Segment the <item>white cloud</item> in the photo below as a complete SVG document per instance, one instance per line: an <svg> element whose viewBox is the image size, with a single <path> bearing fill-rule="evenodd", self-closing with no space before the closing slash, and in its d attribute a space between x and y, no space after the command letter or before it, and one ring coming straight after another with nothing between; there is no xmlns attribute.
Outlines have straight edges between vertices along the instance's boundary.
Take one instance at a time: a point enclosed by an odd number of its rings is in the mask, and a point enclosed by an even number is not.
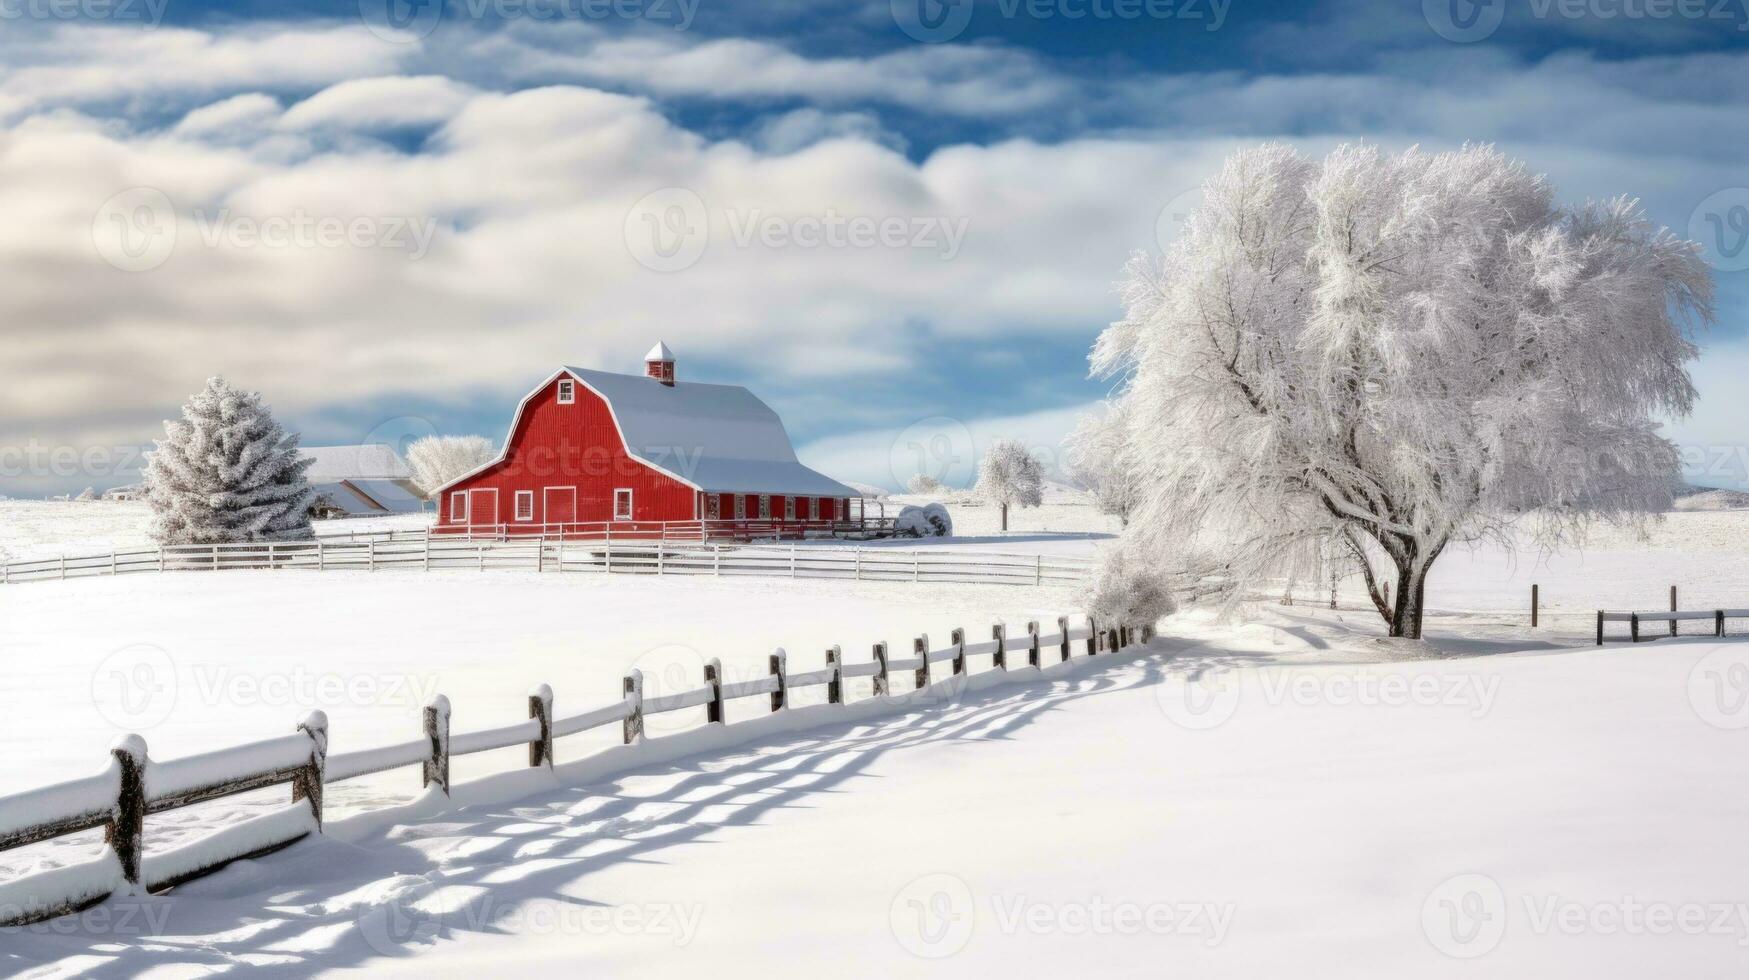
<svg viewBox="0 0 1749 980"><path fill-rule="evenodd" d="M654 32L635 37L610 36L591 30L576 29L560 34L567 46L553 47L550 40L526 31L483 41L498 56L507 55L522 77L561 78L618 85L653 94L724 99L789 97L830 104L869 102L895 104L932 112L974 116L1007 115L1035 111L1076 98L1073 81L1028 53L1009 49L955 45L913 45L867 57L808 58L773 42L735 38L699 40Z"/></svg>
<svg viewBox="0 0 1749 980"><path fill-rule="evenodd" d="M7 70L0 84L0 120L33 109L55 105L113 104L139 110L150 106L128 106L129 101L152 95L200 96L247 90L318 86L360 76L396 73L402 60L416 55L416 49L385 44L358 24L308 28L284 25L216 31L164 28L143 31L126 27L63 25L39 30L8 20L6 33L0 41L0 62Z"/></svg>
<svg viewBox="0 0 1749 980"><path fill-rule="evenodd" d="M259 133L277 119L281 113L281 106L277 99L261 93L249 93L225 99L190 111L172 130L175 135L195 137L222 137L241 132Z"/></svg>
<svg viewBox="0 0 1749 980"><path fill-rule="evenodd" d="M433 74L419 45L387 45L356 27L48 34L43 50L0 41L0 105L39 107L0 123L0 259L17 274L1 295L0 442L28 436L66 441L138 426L141 439L211 372L263 390L280 410L317 411L406 397L457 399L482 391L515 392L559 362L627 366L659 335L681 350L793 377L903 373L933 341L1044 332L1090 339L1118 310L1110 284L1131 249L1153 249L1160 209L1197 185L1234 146L1280 132L1313 149L1366 130L1392 145L1488 137L1552 175L1566 197L1634 191L1655 200L1680 228L1695 201L1743 177L1733 169L1749 133L1742 55L1600 65L1579 57L1527 67L1491 60L1453 85L1437 80L1438 65L1387 76L1145 78L1113 89L1149 123L1110 137L945 146L919 161L894 151L867 105L896 102L929 112L1068 114L1083 90L1048 70L1017 80L1032 56L948 45L859 59L807 59L763 43L612 42L597 62L534 49L512 37L477 39L532 73L574 71L652 91L744 98L782 95L859 107L807 108L756 121L745 139L704 137L669 120L653 100L565 84L501 93L480 78ZM160 188L176 206L175 250L152 272L120 272L102 259L96 240L117 230L103 203L138 186ZM302 220L363 223L374 239L392 238L395 222L438 222L430 254L415 262L404 248L240 244L236 224ZM665 187L694 193L709 237L694 265L665 275L639 264L634 252L693 215L636 206ZM808 243L855 219L899 224L899 245ZM347 133L410 123L440 126L418 154ZM883 436L863 433L861 442L812 446L840 476L886 483L849 462ZM1073 424L1067 411L1035 419L1042 445ZM1704 374L1702 413L1717 421L1715 387L1735 382ZM965 239L950 260L930 232L963 227ZM1721 77L1710 100L1668 79ZM85 103L87 115L41 108ZM638 50L655 60L634 72Z"/></svg>
<svg viewBox="0 0 1749 980"><path fill-rule="evenodd" d="M385 77L350 80L332 86L293 106L285 112L280 125L289 129L328 127L363 129L436 124L450 119L470 101L476 91L470 87L439 76Z"/></svg>

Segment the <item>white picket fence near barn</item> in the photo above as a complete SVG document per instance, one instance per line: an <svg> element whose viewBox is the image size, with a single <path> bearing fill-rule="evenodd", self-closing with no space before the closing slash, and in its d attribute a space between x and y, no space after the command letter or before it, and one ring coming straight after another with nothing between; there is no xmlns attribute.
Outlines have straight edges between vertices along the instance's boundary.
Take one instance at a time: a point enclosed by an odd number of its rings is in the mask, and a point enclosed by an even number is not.
<svg viewBox="0 0 1749 980"><path fill-rule="evenodd" d="M264 856L323 831L325 786L348 779L404 767L420 767L422 785L449 796L452 757L527 745L529 768L553 769L555 739L618 724L624 744L605 750L604 757L645 741L644 718L658 713L702 709L707 729L727 725L726 702L750 698L767 702L771 714L787 709L791 690L823 685L829 720L852 711L846 680L871 677L873 697L856 700L854 710L867 710L874 701L919 711L952 704L972 678L967 659L989 657L988 668L976 676L1032 669L1044 681L1083 651L1089 657L1147 644L1153 627L1097 623L1089 616L1078 626L1062 615L1046 634L1034 620L1023 635L1009 636L1003 624L993 625L990 640L969 640L964 629L953 629L949 643L937 647L924 635L913 639L911 657L889 657L887 643L874 643L869 661L848 662L840 646L827 647L824 668L791 673L783 649L769 655L769 674L729 683L718 659L704 666L701 687L662 694L648 691L638 670L625 675L620 699L567 715L555 715L553 689L542 683L529 693L528 720L481 731L452 734L449 700L438 694L424 709L422 735L398 744L330 755L328 721L322 711L313 712L285 736L166 761L150 759L145 739L129 734L114 744L108 766L95 775L0 798L0 852L102 827L106 846L96 859L0 882L0 927L21 925L81 910L117 894L159 892L213 872L236 860ZM149 815L289 783L290 802L190 842L147 854L144 823ZM909 691L895 692L894 679L909 678Z"/></svg>
<svg viewBox="0 0 1749 980"><path fill-rule="evenodd" d="M516 569L558 573L736 576L745 575L861 580L1033 585L1078 583L1090 573L1094 560L1088 557L949 549L901 549L816 545L558 541L537 538L473 539L400 531L354 539L169 546L117 551L99 555L16 561L0 564L0 584L149 572L249 570L373 571L384 570Z"/></svg>

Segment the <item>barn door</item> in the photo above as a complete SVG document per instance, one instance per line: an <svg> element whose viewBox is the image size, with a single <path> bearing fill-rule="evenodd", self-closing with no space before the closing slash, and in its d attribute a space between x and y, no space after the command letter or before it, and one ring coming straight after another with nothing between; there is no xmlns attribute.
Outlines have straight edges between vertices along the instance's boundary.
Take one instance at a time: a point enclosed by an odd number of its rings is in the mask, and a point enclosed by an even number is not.
<svg viewBox="0 0 1749 980"><path fill-rule="evenodd" d="M469 491L469 525L471 530L477 532L495 528L501 522L498 507L498 491L495 487L488 489L475 489Z"/></svg>
<svg viewBox="0 0 1749 980"><path fill-rule="evenodd" d="M576 487L548 487L544 489L543 512L542 520L547 534L563 534L577 529L566 526L577 522L576 501Z"/></svg>

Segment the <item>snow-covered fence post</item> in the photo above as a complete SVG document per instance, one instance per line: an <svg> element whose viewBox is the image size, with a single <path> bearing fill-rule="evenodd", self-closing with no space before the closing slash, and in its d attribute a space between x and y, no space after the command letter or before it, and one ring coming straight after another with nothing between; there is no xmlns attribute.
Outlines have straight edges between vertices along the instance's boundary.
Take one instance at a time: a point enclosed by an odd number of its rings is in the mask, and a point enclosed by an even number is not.
<svg viewBox="0 0 1749 980"><path fill-rule="evenodd" d="M537 739L528 743L529 753L529 764L531 768L545 766L549 768L553 765L552 726L553 692L549 685L542 683L532 689L528 697L529 718L538 722L539 733Z"/></svg>
<svg viewBox="0 0 1749 980"><path fill-rule="evenodd" d="M1725 611L1721 609L1715 611L1715 637L1721 638L1725 637Z"/></svg>
<svg viewBox="0 0 1749 980"><path fill-rule="evenodd" d="M429 786L435 783L446 797L450 791L449 754L450 730L450 705L446 697L440 694L433 697L424 710L424 728L429 747L429 754L422 767L422 786Z"/></svg>
<svg viewBox="0 0 1749 980"><path fill-rule="evenodd" d="M992 669L1005 670L1007 666L1006 653L1006 624L998 623L992 626L992 638L995 643L995 650L992 663Z"/></svg>
<svg viewBox="0 0 1749 980"><path fill-rule="evenodd" d="M1539 584L1533 583L1531 587L1531 595L1530 624L1532 628L1537 628L1539 624Z"/></svg>
<svg viewBox="0 0 1749 980"><path fill-rule="evenodd" d="M709 662L703 668L705 684L711 689L711 698L707 705L707 723L725 724L724 700L722 689L722 666L720 658L714 658Z"/></svg>
<svg viewBox="0 0 1749 980"><path fill-rule="evenodd" d="M314 709L296 727L310 737L312 743L309 761L294 778L292 784L292 798L294 802L303 799L308 800L318 833L323 825L323 782L328 739L328 720L324 712Z"/></svg>
<svg viewBox="0 0 1749 980"><path fill-rule="evenodd" d="M930 685L929 643L927 634L921 634L914 641L914 649L920 664L915 670L914 685L915 690L922 690Z"/></svg>
<svg viewBox="0 0 1749 980"><path fill-rule="evenodd" d="M713 575L721 577L721 544L712 544L713 560Z"/></svg>
<svg viewBox="0 0 1749 980"><path fill-rule="evenodd" d="M872 650L873 656L878 666L878 671L873 680L873 692L875 696L882 696L890 693L890 682L888 662L887 644L883 641L874 644Z"/></svg>
<svg viewBox="0 0 1749 980"><path fill-rule="evenodd" d="M630 703L630 710L623 723L623 743L629 745L641 741L644 736L643 714L644 688L643 676L640 670L634 668L624 677L622 689L624 696Z"/></svg>
<svg viewBox="0 0 1749 980"><path fill-rule="evenodd" d="M1640 641L1639 628L1639 618L1637 613L1630 614L1630 636L1632 642L1637 643Z"/></svg>
<svg viewBox="0 0 1749 980"><path fill-rule="evenodd" d="M374 572L376 565L376 542L374 538L367 539L367 571Z"/></svg>
<svg viewBox="0 0 1749 980"><path fill-rule="evenodd" d="M862 567L861 548L853 549L854 561L854 578L859 582L862 578Z"/></svg>
<svg viewBox="0 0 1749 980"><path fill-rule="evenodd" d="M1115 652L1122 649L1119 630L1114 628L1108 632L1108 652Z"/></svg>
<svg viewBox="0 0 1749 980"><path fill-rule="evenodd" d="M1029 638L1028 659L1028 665L1034 668L1042 667L1039 627L1038 621L1028 621L1027 628Z"/></svg>
<svg viewBox="0 0 1749 980"><path fill-rule="evenodd" d="M325 543L318 538L317 543L318 571L324 571L326 566L325 557Z"/></svg>
<svg viewBox="0 0 1749 980"><path fill-rule="evenodd" d="M1057 620L1060 639L1060 661L1065 662L1071 658L1071 646L1069 616L1059 616Z"/></svg>
<svg viewBox="0 0 1749 980"><path fill-rule="evenodd" d="M431 539L430 532L426 531L422 537L422 571L430 571L431 549Z"/></svg>
<svg viewBox="0 0 1749 980"><path fill-rule="evenodd" d="M1099 633L1095 617L1091 613L1086 616L1089 635L1086 641L1086 652L1088 656L1094 656L1098 651L1098 642Z"/></svg>
<svg viewBox="0 0 1749 980"><path fill-rule="evenodd" d="M832 675L827 684L827 695L829 704L844 704L843 691L843 672L841 652L841 646L835 645L826 650L825 655L827 666L832 671Z"/></svg>
<svg viewBox="0 0 1749 980"><path fill-rule="evenodd" d="M1673 614L1678 611L1678 593L1676 585L1670 585L1670 610ZM1673 618L1669 624L1669 635L1675 638L1678 634L1678 621Z"/></svg>
<svg viewBox="0 0 1749 980"><path fill-rule="evenodd" d="M958 676L966 673L965 645L963 628L956 628L951 633L950 639L955 649L955 654L952 660L952 674Z"/></svg>
<svg viewBox="0 0 1749 980"><path fill-rule="evenodd" d="M1599 610L1597 614L1596 629L1596 646L1603 646L1603 641L1605 614L1603 610Z"/></svg>
<svg viewBox="0 0 1749 980"><path fill-rule="evenodd" d="M783 648L779 648L769 656L769 666L770 674L775 680L775 688L771 693L771 711L775 712L785 708L787 688L786 653Z"/></svg>
<svg viewBox="0 0 1749 980"><path fill-rule="evenodd" d="M119 778L116 805L111 819L105 826L105 841L115 854L129 894L139 894L144 891L141 874L143 851L143 834L146 805L144 774L147 763L147 747L143 738L134 733L119 738L112 744L111 753L118 767Z"/></svg>

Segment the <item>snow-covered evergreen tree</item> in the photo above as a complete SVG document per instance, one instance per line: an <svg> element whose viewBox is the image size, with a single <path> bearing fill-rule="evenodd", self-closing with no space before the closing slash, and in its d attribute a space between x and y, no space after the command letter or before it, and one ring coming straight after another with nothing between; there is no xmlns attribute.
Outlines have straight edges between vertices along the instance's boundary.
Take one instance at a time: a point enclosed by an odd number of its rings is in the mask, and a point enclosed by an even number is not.
<svg viewBox="0 0 1749 980"><path fill-rule="evenodd" d="M1101 335L1092 357L1096 373L1123 378L1119 399L1132 414L1122 452L1142 491L1125 535L1162 563L1203 552L1235 591L1280 577L1310 579L1322 554L1339 550L1352 556L1392 636L1420 636L1427 572L1449 544L1487 537L1511 546L1517 528L1529 528L1546 547L1569 537L1592 519L1631 520L1667 505L1678 474L1678 453L1653 419L1685 416L1696 395L1685 364L1696 355L1693 332L1714 320L1713 284L1697 245L1650 224L1636 202L1624 199L1564 208L1547 181L1486 146L1435 154L1343 146L1318 163L1280 145L1236 153L1203 189L1203 201L1163 260L1132 259L1123 292L1127 315Z"/></svg>
<svg viewBox="0 0 1749 980"><path fill-rule="evenodd" d="M1018 440L1004 439L993 442L981 461L977 490L984 499L1000 506L1002 531L1008 530L1008 510L1011 505L1026 507L1042 504L1043 465Z"/></svg>
<svg viewBox="0 0 1749 980"><path fill-rule="evenodd" d="M213 543L310 539L312 533L308 512L314 496L303 474L314 461L299 458L297 436L285 434L255 393L238 391L216 376L182 408L182 419L165 421L166 438L158 440L145 469L145 496L154 513L153 536L162 544Z"/></svg>
<svg viewBox="0 0 1749 980"><path fill-rule="evenodd" d="M496 457L497 451L493 442L481 436L445 436L435 435L419 439L408 446L406 456L415 483L427 496L457 478L478 468Z"/></svg>

